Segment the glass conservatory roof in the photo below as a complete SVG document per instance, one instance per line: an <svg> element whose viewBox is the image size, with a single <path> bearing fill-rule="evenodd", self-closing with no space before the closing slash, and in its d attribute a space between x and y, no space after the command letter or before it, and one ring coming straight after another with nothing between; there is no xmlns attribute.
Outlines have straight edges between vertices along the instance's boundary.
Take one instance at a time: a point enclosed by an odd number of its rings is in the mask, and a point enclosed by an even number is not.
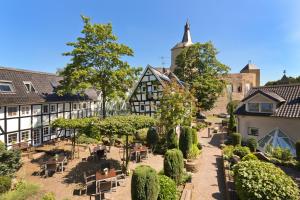
<svg viewBox="0 0 300 200"><path fill-rule="evenodd" d="M264 152L267 146L270 145L274 147L288 148L294 156L296 154L295 145L293 141L285 134L279 129L275 129L267 135L258 141L258 149Z"/></svg>

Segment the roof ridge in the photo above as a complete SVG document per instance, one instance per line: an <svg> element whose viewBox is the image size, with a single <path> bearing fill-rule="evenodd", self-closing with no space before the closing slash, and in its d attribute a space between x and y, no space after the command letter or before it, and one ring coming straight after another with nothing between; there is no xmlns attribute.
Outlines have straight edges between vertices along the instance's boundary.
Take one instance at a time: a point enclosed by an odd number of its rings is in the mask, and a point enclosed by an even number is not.
<svg viewBox="0 0 300 200"><path fill-rule="evenodd" d="M291 84L287 84L273 85L261 86L253 87L253 89L261 89L265 88L280 87L287 87L296 86L300 86L300 83L293 83Z"/></svg>
<svg viewBox="0 0 300 200"><path fill-rule="evenodd" d="M25 69L21 69L10 67L8 67L0 66L0 70L4 69L5 70L15 71L20 72L25 72L30 73L41 74L55 76L59 77L58 76L58 75L54 73L45 72L30 70Z"/></svg>

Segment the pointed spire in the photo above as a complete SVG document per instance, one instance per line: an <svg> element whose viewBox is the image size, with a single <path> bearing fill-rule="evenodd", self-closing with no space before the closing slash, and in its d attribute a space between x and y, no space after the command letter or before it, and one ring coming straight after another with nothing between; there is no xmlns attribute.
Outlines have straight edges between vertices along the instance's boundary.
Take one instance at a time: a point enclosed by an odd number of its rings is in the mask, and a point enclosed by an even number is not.
<svg viewBox="0 0 300 200"><path fill-rule="evenodd" d="M188 19L187 21L184 28L184 33L182 41L182 43L192 43L192 41L190 31L190 24Z"/></svg>

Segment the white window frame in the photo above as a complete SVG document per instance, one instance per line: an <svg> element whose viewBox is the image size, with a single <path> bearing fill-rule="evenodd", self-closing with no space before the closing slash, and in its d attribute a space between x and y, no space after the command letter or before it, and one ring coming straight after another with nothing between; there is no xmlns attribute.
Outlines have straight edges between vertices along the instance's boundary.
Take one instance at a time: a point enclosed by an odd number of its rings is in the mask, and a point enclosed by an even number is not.
<svg viewBox="0 0 300 200"><path fill-rule="evenodd" d="M145 106L146 105L140 105L140 111L145 111ZM142 109L142 106L143 106L144 109Z"/></svg>
<svg viewBox="0 0 300 200"><path fill-rule="evenodd" d="M18 143L19 139L19 135L18 132L13 132L15 133L11 133L7 134L7 140L8 144L12 144L15 143L13 142ZM16 141L11 141L10 143L9 139L11 135L16 135L17 137L16 136Z"/></svg>
<svg viewBox="0 0 300 200"><path fill-rule="evenodd" d="M248 102L247 104L247 108L248 112L252 112L256 113L260 112L260 103L252 102ZM253 111L255 110L250 110L250 104L258 104L258 110L257 110Z"/></svg>
<svg viewBox="0 0 300 200"><path fill-rule="evenodd" d="M49 114L49 105L46 104L46 105L42 105L42 113L45 114ZM46 107L47 106L47 112L44 112L44 107Z"/></svg>
<svg viewBox="0 0 300 200"><path fill-rule="evenodd" d="M36 90L32 83L33 82L27 81L23 81L25 87L27 92L29 93L30 92L36 92ZM26 85L29 85L29 87L28 89Z"/></svg>
<svg viewBox="0 0 300 200"><path fill-rule="evenodd" d="M43 126L43 135L46 136L50 135L50 127L49 126L45 126L44 128ZM45 131L46 130L48 131Z"/></svg>
<svg viewBox="0 0 300 200"><path fill-rule="evenodd" d="M56 104L50 104L50 113L55 113L57 109L57 108ZM54 108L54 110L51 109Z"/></svg>
<svg viewBox="0 0 300 200"><path fill-rule="evenodd" d="M78 109L77 103L73 103L72 107L74 111L75 110L79 110Z"/></svg>
<svg viewBox="0 0 300 200"><path fill-rule="evenodd" d="M31 106L21 106L21 116L27 116L31 114Z"/></svg>
<svg viewBox="0 0 300 200"><path fill-rule="evenodd" d="M9 117L13 117L18 116L18 106L8 106L7 109L7 116ZM9 112L9 108L16 108L16 112Z"/></svg>
<svg viewBox="0 0 300 200"><path fill-rule="evenodd" d="M260 103L260 112L265 113L272 113L274 109L274 104L273 103L263 102L264 103ZM262 106L263 104L267 104L272 105L272 107L270 111L264 111L262 110Z"/></svg>
<svg viewBox="0 0 300 200"><path fill-rule="evenodd" d="M1 79L0 84L0 85L4 85L9 86L10 90L11 91L0 91L0 93L11 93L15 92L14 87L12 83L12 81L2 81Z"/></svg>
<svg viewBox="0 0 300 200"><path fill-rule="evenodd" d="M23 130L25 131L21 131L20 136L21 134L21 140L22 142L27 141L31 140L30 139L31 133L30 135L30 130ZM23 137L23 133L24 133L27 132L28 134L28 135L27 139L24 139Z"/></svg>
<svg viewBox="0 0 300 200"><path fill-rule="evenodd" d="M259 136L259 128L253 127L248 127L248 135L251 136ZM257 134L252 134L252 130L257 130Z"/></svg>

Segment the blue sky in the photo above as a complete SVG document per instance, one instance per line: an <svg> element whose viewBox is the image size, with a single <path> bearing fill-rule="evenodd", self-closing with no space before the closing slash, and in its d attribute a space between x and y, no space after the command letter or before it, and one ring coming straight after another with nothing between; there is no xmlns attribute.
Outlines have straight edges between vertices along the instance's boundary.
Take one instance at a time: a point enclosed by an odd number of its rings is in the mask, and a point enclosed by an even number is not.
<svg viewBox="0 0 300 200"><path fill-rule="evenodd" d="M140 66L144 67L148 64L155 66L161 65L161 56L165 57L166 66L170 65L170 49L182 39L183 27L188 17L190 21L192 38L194 42L204 42L211 40L219 51L218 57L221 62L230 66L233 72L238 72L250 60L261 68L262 78L263 83L269 80L280 79L285 68L290 76L300 76L300 67L299 62L300 56L300 2L296 0L225 0L142 0L111 0L107 1L101 0L28 0L24 1L16 0L2 0L0 6L0 65L5 66L51 72L55 72L57 68L64 67L69 60L68 56L63 58L62 53L71 50L64 43L74 41L80 34L82 27L81 14L91 17L93 22L100 23L112 22L115 34L119 37L120 42L124 43L134 49L135 56L127 61L134 66Z"/></svg>

